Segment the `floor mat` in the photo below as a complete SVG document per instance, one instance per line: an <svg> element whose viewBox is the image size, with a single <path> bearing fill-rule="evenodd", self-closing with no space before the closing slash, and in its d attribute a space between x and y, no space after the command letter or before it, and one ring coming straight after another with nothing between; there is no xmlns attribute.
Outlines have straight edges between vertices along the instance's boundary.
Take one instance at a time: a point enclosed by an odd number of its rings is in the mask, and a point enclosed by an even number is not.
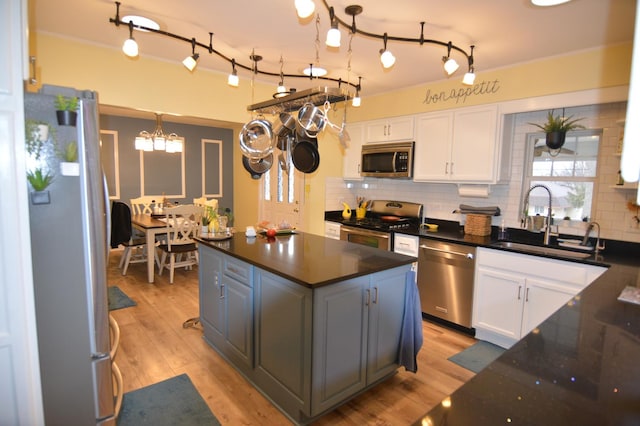
<svg viewBox="0 0 640 426"><path fill-rule="evenodd" d="M125 393L117 425L122 426L152 425L156 426L167 425L193 426L198 425L220 425L220 423L210 410L187 375L183 374L167 380L133 391Z"/></svg>
<svg viewBox="0 0 640 426"><path fill-rule="evenodd" d="M109 286L108 289L108 307L110 311L124 308L134 306L136 306L136 302L129 298L119 287L115 286Z"/></svg>
<svg viewBox="0 0 640 426"><path fill-rule="evenodd" d="M451 361L467 369L477 373L483 369L489 364L499 357L506 349L485 341L479 341L463 351L448 358Z"/></svg>

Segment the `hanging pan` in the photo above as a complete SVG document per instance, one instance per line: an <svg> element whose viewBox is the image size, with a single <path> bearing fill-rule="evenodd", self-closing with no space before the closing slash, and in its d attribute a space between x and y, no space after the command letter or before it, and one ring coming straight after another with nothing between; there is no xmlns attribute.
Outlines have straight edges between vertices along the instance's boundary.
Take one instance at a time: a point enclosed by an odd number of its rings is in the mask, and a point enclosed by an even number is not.
<svg viewBox="0 0 640 426"><path fill-rule="evenodd" d="M239 135L240 147L244 155L253 159L265 157L273 152L274 144L272 127L270 122L264 119L254 119L244 125Z"/></svg>
<svg viewBox="0 0 640 426"><path fill-rule="evenodd" d="M296 169L303 173L312 173L319 167L320 159L317 142L316 138L310 139L303 139L299 138L291 150L292 160Z"/></svg>
<svg viewBox="0 0 640 426"><path fill-rule="evenodd" d="M253 179L259 179L261 176L263 174L269 170L273 162L273 154L269 154L262 158L257 159L248 157L243 155L243 159L242 160L244 168L247 170Z"/></svg>

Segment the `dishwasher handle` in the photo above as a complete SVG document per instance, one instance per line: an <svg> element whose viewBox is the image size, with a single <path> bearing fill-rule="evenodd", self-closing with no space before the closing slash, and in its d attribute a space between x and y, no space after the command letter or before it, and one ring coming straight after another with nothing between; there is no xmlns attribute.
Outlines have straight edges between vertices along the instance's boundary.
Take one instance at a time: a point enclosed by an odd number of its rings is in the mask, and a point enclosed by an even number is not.
<svg viewBox="0 0 640 426"><path fill-rule="evenodd" d="M420 245L420 248L433 251L449 254L460 256L464 257L468 259L474 259L474 254L472 253L467 253L455 251L446 250L427 246L425 245Z"/></svg>

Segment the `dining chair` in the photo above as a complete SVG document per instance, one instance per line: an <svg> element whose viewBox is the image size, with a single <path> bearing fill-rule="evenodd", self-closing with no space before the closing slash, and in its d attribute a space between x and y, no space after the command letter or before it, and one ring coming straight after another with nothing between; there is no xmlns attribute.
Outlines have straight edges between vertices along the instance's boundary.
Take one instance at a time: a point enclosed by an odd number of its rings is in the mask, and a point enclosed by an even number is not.
<svg viewBox="0 0 640 426"><path fill-rule="evenodd" d="M152 214L153 212L154 204L159 201L159 197L155 196L143 196L139 197L130 199L130 203L133 214Z"/></svg>
<svg viewBox="0 0 640 426"><path fill-rule="evenodd" d="M199 263L196 238L200 233L203 211L202 206L193 205L182 205L165 209L167 226L167 238L165 243L161 243L158 247L162 254L159 267L159 274L160 276L164 268L169 269L170 273L170 283L174 282L174 272L176 268L183 267L188 270Z"/></svg>
<svg viewBox="0 0 640 426"><path fill-rule="evenodd" d="M217 210L218 206L218 200L214 198L209 200L208 201L206 197L202 197L198 198L194 198L193 200L193 204L195 205L202 206L207 206L211 207L215 210Z"/></svg>
<svg viewBox="0 0 640 426"><path fill-rule="evenodd" d="M146 263L148 254L148 250L146 246L146 240L144 236L135 233L131 224L131 209L127 204L116 201L112 202L111 217L111 247L115 248L120 245L125 247L119 263L119 267L122 275L126 275L129 265L133 263ZM159 263L157 256L154 249L154 254L156 258L156 263Z"/></svg>

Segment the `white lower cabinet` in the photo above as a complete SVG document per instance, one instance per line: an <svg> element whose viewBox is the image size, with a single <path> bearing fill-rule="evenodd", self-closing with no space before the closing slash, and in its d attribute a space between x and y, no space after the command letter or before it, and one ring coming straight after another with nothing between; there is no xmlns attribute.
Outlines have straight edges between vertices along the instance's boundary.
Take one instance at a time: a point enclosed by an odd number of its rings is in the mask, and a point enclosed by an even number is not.
<svg viewBox="0 0 640 426"><path fill-rule="evenodd" d="M498 250L478 248L476 262L472 327L476 328L476 337L507 348L534 329L557 310L569 301L603 272L607 268Z"/></svg>

